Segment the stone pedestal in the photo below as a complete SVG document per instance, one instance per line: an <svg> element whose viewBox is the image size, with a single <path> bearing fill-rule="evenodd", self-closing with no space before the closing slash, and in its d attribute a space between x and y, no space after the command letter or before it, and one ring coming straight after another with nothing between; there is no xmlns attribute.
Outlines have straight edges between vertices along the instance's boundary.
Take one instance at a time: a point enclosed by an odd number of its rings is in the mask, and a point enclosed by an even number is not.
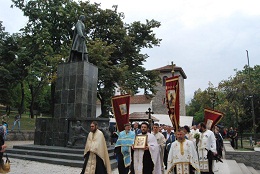
<svg viewBox="0 0 260 174"><path fill-rule="evenodd" d="M57 74L58 76L56 84L55 98L56 100L55 104L54 117L58 119L59 118L78 118L76 119L89 117L96 118L96 107L97 91L98 69L97 67L91 64L86 61L82 62L83 61L79 62L65 63L58 66Z"/></svg>
<svg viewBox="0 0 260 174"><path fill-rule="evenodd" d="M36 121L36 127L34 140L34 144L37 145L59 146L61 146L66 147L67 145L74 133L70 126L70 124L71 124L75 125L77 121L81 121L81 126L89 132L90 132L90 125L92 121L97 121L98 123L99 129L101 129L108 128L109 124L109 119L107 118L91 118L73 119L67 118L69 119L62 118L58 119L52 118L38 118ZM81 140L76 142L74 147L71 148L83 148L85 145L86 140ZM109 140L106 134L107 130L104 134L106 141L110 141ZM89 134L86 134L86 139L88 135Z"/></svg>
<svg viewBox="0 0 260 174"><path fill-rule="evenodd" d="M34 144L38 145L61 146L67 146L68 142L75 133L72 128L72 125L75 126L77 121L81 122L82 127L88 131L90 131L90 125L92 121L97 121L99 125L99 128L108 127L109 119L105 118L96 118L96 110L97 88L98 72L98 68L86 61L81 61L79 62L75 62L60 64L57 70L57 77L55 95L55 103L54 118L38 118L36 121L36 126ZM75 147L84 147L86 140L82 140L75 143Z"/></svg>

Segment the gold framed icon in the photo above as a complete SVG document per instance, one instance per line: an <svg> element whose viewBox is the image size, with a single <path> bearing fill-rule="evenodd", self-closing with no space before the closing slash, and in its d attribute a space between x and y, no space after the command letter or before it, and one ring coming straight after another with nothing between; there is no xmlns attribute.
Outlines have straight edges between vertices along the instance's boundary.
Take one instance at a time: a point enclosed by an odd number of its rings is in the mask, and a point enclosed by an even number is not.
<svg viewBox="0 0 260 174"><path fill-rule="evenodd" d="M146 147L147 141L147 135L136 135L134 143L134 147L132 148L137 149L144 149Z"/></svg>

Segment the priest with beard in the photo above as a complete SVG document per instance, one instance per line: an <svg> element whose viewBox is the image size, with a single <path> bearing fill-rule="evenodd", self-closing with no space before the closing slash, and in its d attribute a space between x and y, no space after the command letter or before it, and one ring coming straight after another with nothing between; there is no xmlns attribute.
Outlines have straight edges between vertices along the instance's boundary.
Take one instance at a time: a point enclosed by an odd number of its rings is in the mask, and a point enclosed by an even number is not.
<svg viewBox="0 0 260 174"><path fill-rule="evenodd" d="M111 167L107 148L105 139L103 133L99 130L98 129L98 125L96 121L93 121L90 126L91 131L88 135L84 153L84 161L83 168L81 174L111 174Z"/></svg>
<svg viewBox="0 0 260 174"><path fill-rule="evenodd" d="M135 136L135 132L131 131L131 125L132 124L128 123L124 125L125 130L124 130L120 132L119 133L118 139L115 145L115 152L117 156L118 160L118 168L119 174L128 174L130 170L130 166L132 161L132 157L131 148L134 143Z"/></svg>
<svg viewBox="0 0 260 174"><path fill-rule="evenodd" d="M168 156L168 165L167 163L168 168L166 173L169 174L193 174L196 172L194 171L199 171L199 167L198 156L195 147L194 143L192 141L185 139L185 133L184 128L181 128L176 131L177 136L177 141L173 142L170 149Z"/></svg>
<svg viewBox="0 0 260 174"><path fill-rule="evenodd" d="M160 152L160 148L154 135L150 134L148 131L149 124L145 122L144 121L141 125L141 131L142 131L140 135L147 135L147 143L144 149L134 149L133 147L134 153L134 168L135 174L161 174L161 167Z"/></svg>

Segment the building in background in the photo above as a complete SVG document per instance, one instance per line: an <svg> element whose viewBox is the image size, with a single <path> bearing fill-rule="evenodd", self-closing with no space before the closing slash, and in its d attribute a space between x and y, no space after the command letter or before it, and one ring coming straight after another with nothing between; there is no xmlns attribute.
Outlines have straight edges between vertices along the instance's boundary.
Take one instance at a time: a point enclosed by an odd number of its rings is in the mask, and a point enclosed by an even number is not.
<svg viewBox="0 0 260 174"><path fill-rule="evenodd" d="M165 101L166 101L165 96L166 98L165 89L165 79L171 77L172 75L172 65L167 65L159 68L153 70L155 71L159 71L159 75L161 78L161 82L157 83L157 84L156 88L157 92L153 97L150 95L139 95L131 96L130 101L130 117L132 113L132 115L136 115L136 113L143 113L149 110L147 108L151 108L154 113L152 116L153 116L159 120L159 123L171 125L171 122L168 115L168 109L167 109ZM180 125L182 126L187 125L191 125L194 118L190 116L186 116L185 103L185 99L184 80L188 78L181 67L174 66L174 76L179 75L180 103L180 114L181 116L180 121ZM96 114L98 117L101 113L101 107L99 102L98 101L97 106ZM118 91L116 89L116 95L120 95Z"/></svg>

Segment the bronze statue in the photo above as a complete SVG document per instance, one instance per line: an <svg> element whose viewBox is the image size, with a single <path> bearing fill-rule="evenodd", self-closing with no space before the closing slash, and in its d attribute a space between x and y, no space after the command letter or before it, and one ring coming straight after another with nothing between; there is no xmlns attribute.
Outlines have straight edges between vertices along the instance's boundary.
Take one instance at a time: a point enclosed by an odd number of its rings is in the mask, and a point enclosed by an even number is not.
<svg viewBox="0 0 260 174"><path fill-rule="evenodd" d="M74 126L72 125L72 121L70 124L71 130L75 130L74 131L73 137L72 135L70 142L69 140L67 146L70 147L74 146L76 142L76 141L81 140L82 140L83 144L85 143L86 139L87 136L89 132L82 127L84 126L82 126L80 121L77 121L77 124Z"/></svg>
<svg viewBox="0 0 260 174"><path fill-rule="evenodd" d="M88 61L88 54L86 44L85 23L84 25L85 20L85 16L84 15L80 15L78 20L75 26L72 43L72 46L68 62L83 61Z"/></svg>

